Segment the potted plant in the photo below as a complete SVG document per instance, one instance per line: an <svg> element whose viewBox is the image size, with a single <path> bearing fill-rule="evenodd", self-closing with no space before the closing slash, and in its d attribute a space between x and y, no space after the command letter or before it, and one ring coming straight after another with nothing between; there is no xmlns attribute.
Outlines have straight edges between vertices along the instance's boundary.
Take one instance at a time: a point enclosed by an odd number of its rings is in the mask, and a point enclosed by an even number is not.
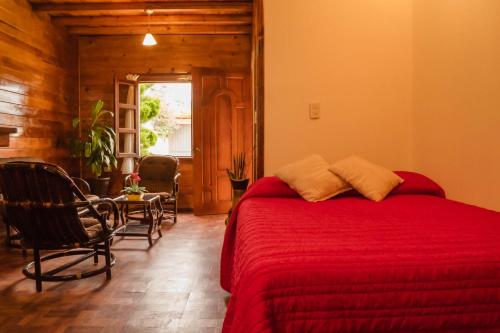
<svg viewBox="0 0 500 333"><path fill-rule="evenodd" d="M226 169L228 175L232 186L233 190L243 190L243 192L246 190L249 182L249 180L246 176L247 169L246 162L246 157L244 153L239 153L233 156L233 162L232 169Z"/></svg>
<svg viewBox="0 0 500 333"><path fill-rule="evenodd" d="M131 173L128 178L130 182L130 186L125 187L121 192L124 193L129 201L141 201L144 195L147 191L145 187L143 187L139 186L139 181L140 183L141 179L138 173Z"/></svg>
<svg viewBox="0 0 500 333"><path fill-rule="evenodd" d="M104 172L110 172L112 168L117 166L117 161L115 155L115 131L108 124L105 120L106 116L114 117L113 113L103 109L104 103L101 99L95 103L91 112L91 121L86 133L74 141L73 147L74 157L85 158L85 164L90 170L93 177L88 179L92 192L99 196L103 196L107 195L110 179L109 177L102 177ZM73 119L73 128L77 128L81 121L80 117Z"/></svg>
<svg viewBox="0 0 500 333"><path fill-rule="evenodd" d="M245 192L248 186L249 180L246 176L247 170L246 159L246 155L243 153L239 153L233 156L233 161L232 169L226 169L229 178L231 183L232 189L232 207L229 212L229 216L241 197Z"/></svg>

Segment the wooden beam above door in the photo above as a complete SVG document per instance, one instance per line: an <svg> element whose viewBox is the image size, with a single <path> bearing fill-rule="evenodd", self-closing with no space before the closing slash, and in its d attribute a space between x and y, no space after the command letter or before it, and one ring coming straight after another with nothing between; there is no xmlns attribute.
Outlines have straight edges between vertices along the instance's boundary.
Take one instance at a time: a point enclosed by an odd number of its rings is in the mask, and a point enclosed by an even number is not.
<svg viewBox="0 0 500 333"><path fill-rule="evenodd" d="M252 17L249 15L222 15L191 14L187 15L153 15L149 17L146 15L134 16L132 20L129 16L86 16L72 17L68 16L60 17L54 17L52 20L55 24L68 27L76 26L85 27L132 26L183 25L248 25L252 24Z"/></svg>
<svg viewBox="0 0 500 333"><path fill-rule="evenodd" d="M47 13L52 16L98 16L121 15L143 15L146 8L153 9L156 14L216 14L220 15L231 14L248 14L252 12L252 3L248 1L177 1L173 2L169 1L159 1L149 2L139 1L117 2L87 2L83 0L78 2L59 2L55 3L47 2L36 2L36 0L32 0L33 7L35 11Z"/></svg>
<svg viewBox="0 0 500 333"><path fill-rule="evenodd" d="M165 25L161 26L153 26L149 27L145 26L126 26L104 27L85 27L81 26L68 28L68 32L72 34L92 36L93 35L141 35L149 32L153 34L166 35L247 35L251 34L251 26L233 25L181 25Z"/></svg>
<svg viewBox="0 0 500 333"><path fill-rule="evenodd" d="M108 1L98 0L30 0L34 11L51 16L53 24L67 29L70 33L80 35L128 35L143 34L149 29L152 33L161 34L251 34L253 5L252 0L231 1L227 0L115 0ZM145 14L145 9L153 9L153 14L149 16Z"/></svg>

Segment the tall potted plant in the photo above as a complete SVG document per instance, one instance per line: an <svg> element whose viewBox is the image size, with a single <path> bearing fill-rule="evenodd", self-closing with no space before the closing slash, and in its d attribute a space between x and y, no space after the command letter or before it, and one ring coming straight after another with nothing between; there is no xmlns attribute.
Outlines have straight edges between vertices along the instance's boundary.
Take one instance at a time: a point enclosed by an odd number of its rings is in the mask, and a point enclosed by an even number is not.
<svg viewBox="0 0 500 333"><path fill-rule="evenodd" d="M101 99L95 103L91 112L91 121L89 126L85 133L74 143L74 156L83 158L93 177L88 179L92 192L98 196L106 196L111 178L102 176L104 172L110 172L112 168L117 166L117 161L115 155L115 131L108 124L105 120L105 116L114 117L113 113L103 109L104 103ZM81 122L80 117L73 119L73 127L76 128Z"/></svg>
<svg viewBox="0 0 500 333"><path fill-rule="evenodd" d="M247 172L246 155L243 153L239 153L233 156L232 169L226 169L229 178L231 183L232 189L232 207L228 215L230 216L233 209L236 205L246 190L248 186L249 180L247 177ZM228 218L226 222L227 225Z"/></svg>

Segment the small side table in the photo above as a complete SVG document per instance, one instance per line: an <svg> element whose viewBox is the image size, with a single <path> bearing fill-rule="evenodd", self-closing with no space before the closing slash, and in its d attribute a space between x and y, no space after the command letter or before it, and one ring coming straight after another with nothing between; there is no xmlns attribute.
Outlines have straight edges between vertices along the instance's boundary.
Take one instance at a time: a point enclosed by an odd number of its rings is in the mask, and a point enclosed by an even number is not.
<svg viewBox="0 0 500 333"><path fill-rule="evenodd" d="M147 237L150 246L153 246L152 236L156 231L160 237L162 237L161 228L161 224L163 216L163 209L161 204L160 195L156 194L145 194L142 200L128 200L125 194L114 199L119 208L120 217L124 226L115 235L121 236ZM131 208L142 208L143 217L131 216ZM135 221L139 223L130 223L130 221Z"/></svg>

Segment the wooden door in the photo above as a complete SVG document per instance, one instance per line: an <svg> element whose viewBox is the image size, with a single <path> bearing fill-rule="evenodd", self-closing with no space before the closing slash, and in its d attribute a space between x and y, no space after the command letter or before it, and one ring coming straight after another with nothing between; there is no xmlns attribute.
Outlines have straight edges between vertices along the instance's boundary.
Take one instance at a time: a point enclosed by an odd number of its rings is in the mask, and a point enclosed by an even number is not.
<svg viewBox="0 0 500 333"><path fill-rule="evenodd" d="M193 129L194 187L194 212L198 215L227 213L231 206L232 192L226 169L231 167L233 154L244 152L248 162L247 177L252 178L252 166L253 120L251 103L251 85L249 73L244 72L236 73L228 73L214 69L207 69L195 68L192 73L193 87Z"/></svg>

